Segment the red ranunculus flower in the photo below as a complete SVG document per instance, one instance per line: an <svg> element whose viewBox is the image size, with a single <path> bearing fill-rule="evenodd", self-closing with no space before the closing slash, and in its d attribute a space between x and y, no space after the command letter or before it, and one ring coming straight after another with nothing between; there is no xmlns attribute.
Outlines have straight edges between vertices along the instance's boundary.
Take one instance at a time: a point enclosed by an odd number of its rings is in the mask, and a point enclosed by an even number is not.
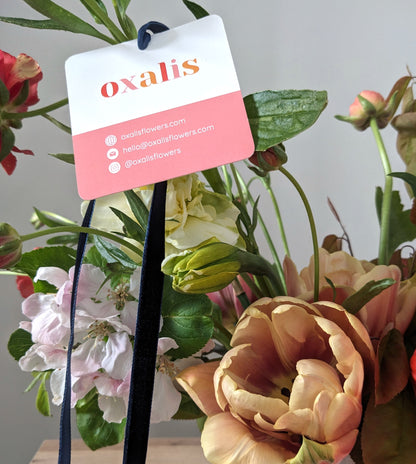
<svg viewBox="0 0 416 464"><path fill-rule="evenodd" d="M18 120L13 120L7 117L7 113L19 113L26 112L29 106L36 104L39 100L37 93L37 84L42 77L42 73L38 63L32 58L25 54L20 54L15 57L1 50L0 51L0 85L2 91L2 102L0 99L0 163L9 175L13 173L16 165L16 158L11 151L15 152L34 155L30 150L20 150L14 146L14 135L9 127L19 128L22 123Z"/></svg>

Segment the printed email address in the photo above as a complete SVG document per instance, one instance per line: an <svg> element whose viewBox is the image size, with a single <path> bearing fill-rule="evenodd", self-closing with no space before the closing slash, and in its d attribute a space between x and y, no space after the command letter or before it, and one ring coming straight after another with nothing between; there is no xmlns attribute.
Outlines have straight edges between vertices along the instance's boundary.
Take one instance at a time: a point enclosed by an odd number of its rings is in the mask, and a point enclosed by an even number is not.
<svg viewBox="0 0 416 464"><path fill-rule="evenodd" d="M121 140L127 140L128 138L132 138L148 134L162 130L171 128L186 124L186 119L182 118L182 119L175 120L163 123L161 123L151 127L145 127L138 129L136 129L130 133L121 135Z"/></svg>
<svg viewBox="0 0 416 464"><path fill-rule="evenodd" d="M197 129L193 129L182 133L176 134L169 134L168 136L164 136L157 139L153 140L144 141L138 144L134 144L126 148L123 148L123 153L129 153L133 151L144 150L144 149L170 142L177 141L186 138L199 135L208 132L215 131L215 125L209 125Z"/></svg>

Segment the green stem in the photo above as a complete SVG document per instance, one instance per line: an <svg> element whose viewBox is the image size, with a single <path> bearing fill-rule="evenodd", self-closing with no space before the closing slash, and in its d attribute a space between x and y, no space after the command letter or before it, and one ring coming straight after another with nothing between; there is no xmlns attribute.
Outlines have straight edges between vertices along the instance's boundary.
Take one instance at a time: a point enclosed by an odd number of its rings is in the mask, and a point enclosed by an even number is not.
<svg viewBox="0 0 416 464"><path fill-rule="evenodd" d="M231 178L229 174L225 165L223 167L222 165L223 174L225 182L224 181L226 193L228 197L232 200L233 200L232 187L232 183Z"/></svg>
<svg viewBox="0 0 416 464"><path fill-rule="evenodd" d="M284 227L276 197L271 187L270 178L269 176L259 178L262 182L272 201L276 216L283 245L286 255L290 258L290 254L288 246L287 238Z"/></svg>
<svg viewBox="0 0 416 464"><path fill-rule="evenodd" d="M48 229L39 231L28 234L20 236L21 241L26 241L48 235L67 232L72 233L86 233L90 235L98 235L113 241L129 249L140 256L142 255L142 251L138 248L129 242L114 234L97 229L85 227L77 226L59 226Z"/></svg>
<svg viewBox="0 0 416 464"><path fill-rule="evenodd" d="M96 0L84 0L84 2L88 7L97 17L109 31L118 42L124 42L128 40L127 38L117 26L110 18L106 12L102 9L100 7Z"/></svg>
<svg viewBox="0 0 416 464"><path fill-rule="evenodd" d="M283 268L280 261L278 254L272 239L261 214L258 210L258 219L264 235L270 251L276 267L282 286L284 290L284 295L287 295L287 292L285 280ZM245 189L245 193L252 206L253 206L255 202L248 188L247 184L245 184L243 180L239 174L240 181Z"/></svg>
<svg viewBox="0 0 416 464"><path fill-rule="evenodd" d="M246 210L246 199L243 190L241 186L240 179L239 175L233 163L231 163L230 166L238 191L239 197L240 202Z"/></svg>
<svg viewBox="0 0 416 464"><path fill-rule="evenodd" d="M227 350L231 349L230 341L232 336L230 332L224 327L223 328L222 324L215 320L217 319L213 317L215 329L214 336Z"/></svg>
<svg viewBox="0 0 416 464"><path fill-rule="evenodd" d="M319 294L319 247L317 237L316 227L311 208L306 196L303 190L300 185L296 180L285 168L281 167L280 170L287 178L292 184L295 188L299 194L306 210L310 227L312 237L314 260L314 300L317 301Z"/></svg>
<svg viewBox="0 0 416 464"><path fill-rule="evenodd" d="M59 101L42 108L35 110L27 112L20 113L16 113L2 112L0 117L4 120L24 119L27 118L42 115L44 114L60 108L68 104L68 99L66 98Z"/></svg>
<svg viewBox="0 0 416 464"><path fill-rule="evenodd" d="M385 186L383 194L380 225L380 236L379 251L378 264L383 264L387 265L389 261L389 238L390 216L392 196L393 178L390 176L391 170L390 162L375 118L371 118L370 124L380 155L385 175Z"/></svg>

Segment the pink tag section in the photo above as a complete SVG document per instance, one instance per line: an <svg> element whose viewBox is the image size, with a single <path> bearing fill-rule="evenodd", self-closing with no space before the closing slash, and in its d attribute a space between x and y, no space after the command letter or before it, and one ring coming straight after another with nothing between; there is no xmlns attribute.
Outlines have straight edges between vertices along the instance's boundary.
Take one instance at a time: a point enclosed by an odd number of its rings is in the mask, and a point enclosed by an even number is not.
<svg viewBox="0 0 416 464"><path fill-rule="evenodd" d="M247 158L254 152L254 145L240 90L227 94L91 131L73 136L76 170L79 194L83 199L87 200L207 169Z"/></svg>

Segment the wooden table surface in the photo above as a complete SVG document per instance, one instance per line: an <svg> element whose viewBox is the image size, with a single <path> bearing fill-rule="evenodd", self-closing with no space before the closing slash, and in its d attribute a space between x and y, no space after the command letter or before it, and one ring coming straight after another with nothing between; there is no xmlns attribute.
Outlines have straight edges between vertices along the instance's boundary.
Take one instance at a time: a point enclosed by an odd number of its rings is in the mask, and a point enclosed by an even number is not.
<svg viewBox="0 0 416 464"><path fill-rule="evenodd" d="M199 438L150 438L147 456L147 464L208 464L203 455ZM77 464L122 464L123 445L121 444L101 449L92 452L81 440L73 440L72 445L72 463ZM29 464L56 464L58 456L58 440L46 440L42 444L38 451Z"/></svg>

